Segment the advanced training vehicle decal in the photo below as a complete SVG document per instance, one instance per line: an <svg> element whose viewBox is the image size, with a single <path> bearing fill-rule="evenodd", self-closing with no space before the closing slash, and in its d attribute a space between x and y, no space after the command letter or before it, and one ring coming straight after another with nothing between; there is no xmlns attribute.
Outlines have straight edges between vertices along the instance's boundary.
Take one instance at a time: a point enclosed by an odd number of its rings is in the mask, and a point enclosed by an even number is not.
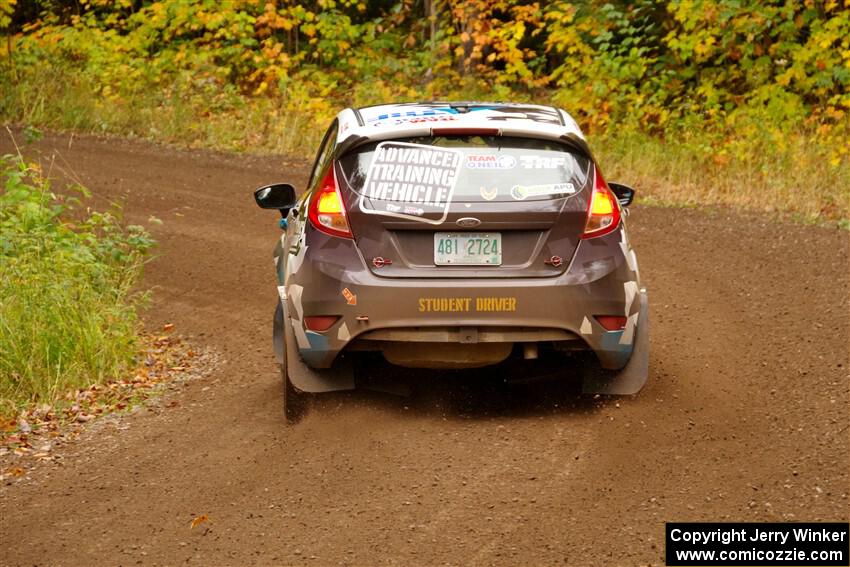
<svg viewBox="0 0 850 567"><path fill-rule="evenodd" d="M463 157L460 150L399 142L385 142L378 144L367 174L359 205L364 213L398 217L433 224L441 224L448 214Z"/></svg>

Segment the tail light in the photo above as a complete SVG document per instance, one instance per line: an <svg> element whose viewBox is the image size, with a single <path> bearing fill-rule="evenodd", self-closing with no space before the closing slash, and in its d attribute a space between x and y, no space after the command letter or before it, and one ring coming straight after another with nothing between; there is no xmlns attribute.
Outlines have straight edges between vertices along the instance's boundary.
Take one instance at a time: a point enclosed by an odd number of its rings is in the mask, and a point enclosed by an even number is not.
<svg viewBox="0 0 850 567"><path fill-rule="evenodd" d="M597 167L595 166L594 183L587 216L586 226L581 238L586 239L604 235L616 230L620 223L621 217L621 212L619 201L608 186Z"/></svg>
<svg viewBox="0 0 850 567"><path fill-rule="evenodd" d="M335 168L333 163L311 198L308 210L308 217L316 229L329 235L349 238L353 238L346 216L345 207L338 189L335 177Z"/></svg>

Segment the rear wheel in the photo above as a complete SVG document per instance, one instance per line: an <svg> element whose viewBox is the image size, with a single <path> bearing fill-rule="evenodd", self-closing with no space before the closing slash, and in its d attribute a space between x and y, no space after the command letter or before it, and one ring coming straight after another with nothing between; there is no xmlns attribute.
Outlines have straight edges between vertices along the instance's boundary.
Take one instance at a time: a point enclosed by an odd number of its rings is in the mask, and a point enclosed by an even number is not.
<svg viewBox="0 0 850 567"><path fill-rule="evenodd" d="M280 361L280 368L283 386L283 406L285 418L288 424L296 424L306 413L308 402L308 395L296 389L290 380L288 374L288 359L286 345L286 333L289 332L285 324L281 304L277 304L274 319L274 331L275 349L278 353Z"/></svg>
<svg viewBox="0 0 850 567"><path fill-rule="evenodd" d="M287 375L285 363L281 368L283 387L283 404L285 419L288 424L294 424L299 422L306 414L309 394L298 391L292 384Z"/></svg>

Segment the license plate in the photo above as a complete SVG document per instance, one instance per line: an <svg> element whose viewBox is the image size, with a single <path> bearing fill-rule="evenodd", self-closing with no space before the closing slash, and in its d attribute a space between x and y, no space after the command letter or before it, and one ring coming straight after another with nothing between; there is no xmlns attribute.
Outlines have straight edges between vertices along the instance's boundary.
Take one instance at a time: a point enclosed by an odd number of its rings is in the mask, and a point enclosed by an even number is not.
<svg viewBox="0 0 850 567"><path fill-rule="evenodd" d="M434 238L434 261L436 265L502 265L502 245L500 233L474 233L470 232L458 233L449 233L437 232Z"/></svg>

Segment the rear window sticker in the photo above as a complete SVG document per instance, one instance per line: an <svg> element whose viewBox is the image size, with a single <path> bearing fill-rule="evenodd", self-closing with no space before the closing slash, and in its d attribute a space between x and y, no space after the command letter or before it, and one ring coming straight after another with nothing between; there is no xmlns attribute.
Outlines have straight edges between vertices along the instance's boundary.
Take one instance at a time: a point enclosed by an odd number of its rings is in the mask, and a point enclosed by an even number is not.
<svg viewBox="0 0 850 567"><path fill-rule="evenodd" d="M556 169L566 167L566 159L563 157L550 157L535 155L521 155L520 160L521 166L526 169Z"/></svg>
<svg viewBox="0 0 850 567"><path fill-rule="evenodd" d="M471 169L512 169L516 167L517 160L513 156L507 155L480 154L476 155L467 155L465 163L466 168Z"/></svg>
<svg viewBox="0 0 850 567"><path fill-rule="evenodd" d="M491 201L497 197L498 193L498 187L487 188L481 185L480 190L480 194L482 198L488 201Z"/></svg>
<svg viewBox="0 0 850 567"><path fill-rule="evenodd" d="M404 206L404 207L388 203L385 208L386 211L390 213L402 213L406 215L411 215L415 216L420 217L425 213L424 209L418 207L412 206Z"/></svg>
<svg viewBox="0 0 850 567"><path fill-rule="evenodd" d="M382 142L377 146L364 183L359 204L364 213L382 215L414 220L432 224L441 224L447 217L463 159L462 150L399 142Z"/></svg>
<svg viewBox="0 0 850 567"><path fill-rule="evenodd" d="M554 184L547 184L526 186L522 185L516 185L512 187L510 193L512 198L516 200L523 200L530 197L549 196L559 194L564 194L571 195L577 193L573 183L556 183Z"/></svg>

